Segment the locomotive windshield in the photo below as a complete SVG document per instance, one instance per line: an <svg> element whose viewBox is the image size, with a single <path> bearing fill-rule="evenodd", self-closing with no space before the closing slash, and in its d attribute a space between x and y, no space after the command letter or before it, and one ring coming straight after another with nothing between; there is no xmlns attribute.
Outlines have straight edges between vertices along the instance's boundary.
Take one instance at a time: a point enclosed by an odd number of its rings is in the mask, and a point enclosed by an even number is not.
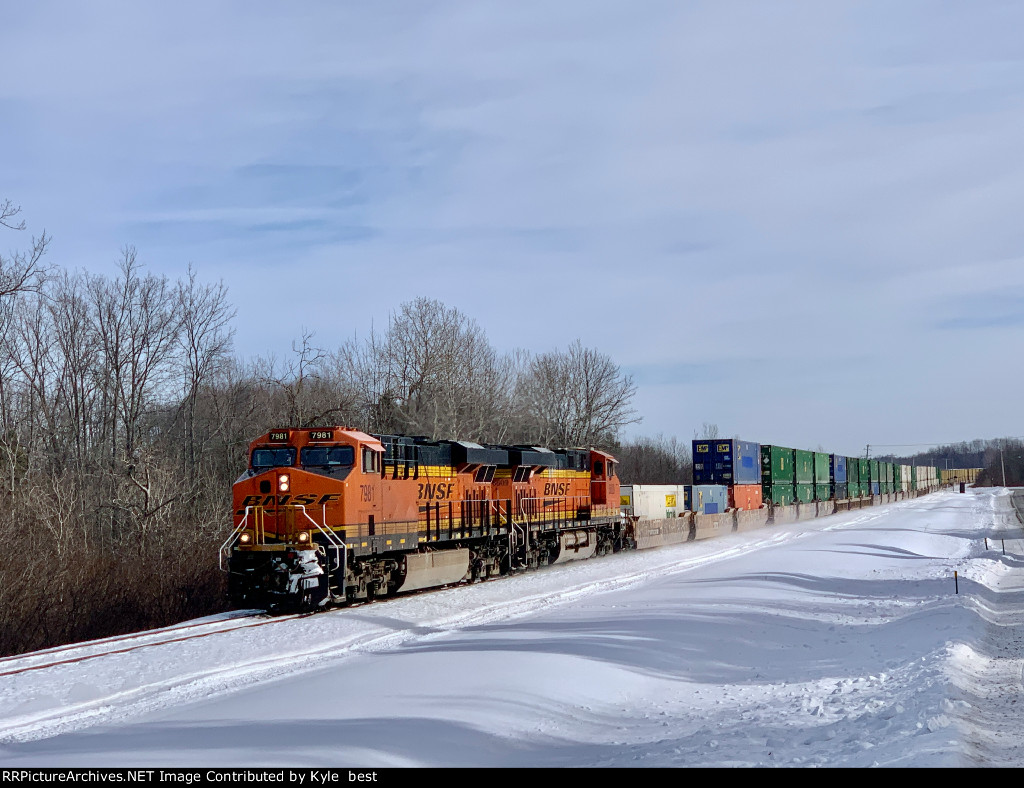
<svg viewBox="0 0 1024 788"><path fill-rule="evenodd" d="M253 451L252 456L252 469L257 470L285 466L290 466L294 465L296 456L296 449L293 447L282 447L278 448L260 448Z"/></svg>
<svg viewBox="0 0 1024 788"><path fill-rule="evenodd" d="M354 464L354 448L350 446L338 446L334 447L307 447L302 449L300 457L300 465L305 466L331 467L336 466L350 466Z"/></svg>

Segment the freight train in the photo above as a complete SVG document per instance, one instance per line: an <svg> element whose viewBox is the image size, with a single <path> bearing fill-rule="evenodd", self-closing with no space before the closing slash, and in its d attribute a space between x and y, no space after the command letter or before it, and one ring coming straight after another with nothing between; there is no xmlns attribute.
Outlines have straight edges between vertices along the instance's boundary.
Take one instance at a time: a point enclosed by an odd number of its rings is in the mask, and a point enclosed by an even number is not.
<svg viewBox="0 0 1024 788"><path fill-rule="evenodd" d="M483 445L472 442L393 435L372 435L349 427L273 429L250 443L247 468L233 485L234 528L220 549L220 565L228 574L228 594L233 605L278 611L309 610L492 577L634 548L652 547L807 516L812 502L815 516L826 511L815 503L828 488L832 511L888 500L890 489L871 487L871 476L897 472L867 464L867 487L836 486L837 458L810 463L822 473L831 468L831 480L811 495L779 492L779 474L800 461L795 451L737 441L694 442L695 479L711 483L678 490L679 508L649 515L637 509L642 487L620 485L615 457L593 448L552 449L522 445ZM936 469L914 470L912 494L927 490L940 483ZM677 489L655 492L676 507Z"/></svg>
<svg viewBox="0 0 1024 788"><path fill-rule="evenodd" d="M486 446L466 441L434 441L419 437L368 434L349 427L275 429L249 444L249 466L233 486L234 530L221 549L221 565L228 573L228 596L235 605L273 609L310 609L460 582L486 579L511 572L602 555L632 546L627 524L622 519L615 457L594 449L551 449L527 446Z"/></svg>

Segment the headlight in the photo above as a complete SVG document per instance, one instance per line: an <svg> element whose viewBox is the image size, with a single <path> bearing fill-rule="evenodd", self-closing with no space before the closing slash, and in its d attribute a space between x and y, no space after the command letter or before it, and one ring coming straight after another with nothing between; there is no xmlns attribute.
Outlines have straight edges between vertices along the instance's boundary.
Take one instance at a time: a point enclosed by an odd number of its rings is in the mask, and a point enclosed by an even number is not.
<svg viewBox="0 0 1024 788"><path fill-rule="evenodd" d="M240 535L239 540L240 543L246 545L250 544L252 541L252 535L249 531L245 531Z"/></svg>
<svg viewBox="0 0 1024 788"><path fill-rule="evenodd" d="M289 475L285 474L280 474L278 477L278 491L281 493L285 493L289 491L290 485L290 480Z"/></svg>
<svg viewBox="0 0 1024 788"><path fill-rule="evenodd" d="M302 544L308 543L310 539L310 534L306 531L302 531L297 534L297 541Z"/></svg>

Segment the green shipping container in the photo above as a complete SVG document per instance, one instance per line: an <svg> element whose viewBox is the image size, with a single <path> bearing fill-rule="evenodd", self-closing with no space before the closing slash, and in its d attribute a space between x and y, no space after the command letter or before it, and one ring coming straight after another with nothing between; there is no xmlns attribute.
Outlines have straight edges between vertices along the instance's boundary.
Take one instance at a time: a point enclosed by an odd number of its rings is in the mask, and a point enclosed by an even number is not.
<svg viewBox="0 0 1024 788"><path fill-rule="evenodd" d="M870 482L870 461L863 458L858 459L859 471L859 482L863 485Z"/></svg>
<svg viewBox="0 0 1024 788"><path fill-rule="evenodd" d="M846 459L847 475L848 484L859 484L860 479L859 466L859 462L858 458L848 457ZM852 492L850 497L856 497Z"/></svg>
<svg viewBox="0 0 1024 788"><path fill-rule="evenodd" d="M917 466L911 466L911 490L916 491L917 489Z"/></svg>
<svg viewBox="0 0 1024 788"><path fill-rule="evenodd" d="M832 496L831 492L832 486L826 483L827 484L818 484L814 485L815 493L815 499L819 501L826 501L830 500Z"/></svg>
<svg viewBox="0 0 1024 788"><path fill-rule="evenodd" d="M799 485L802 484L814 484L814 452L803 450L794 450L795 476L795 483Z"/></svg>
<svg viewBox="0 0 1024 788"><path fill-rule="evenodd" d="M830 471L830 455L827 453L815 452L813 456L814 470L814 483L817 485L829 485L834 481L831 476Z"/></svg>
<svg viewBox="0 0 1024 788"><path fill-rule="evenodd" d="M792 505L795 501L795 492L793 484L776 484L767 486L763 495L765 501L770 500L774 505L781 506L785 506Z"/></svg>
<svg viewBox="0 0 1024 788"><path fill-rule="evenodd" d="M815 499L815 485L811 484L795 484L795 492L797 501L801 503L812 503Z"/></svg>
<svg viewBox="0 0 1024 788"><path fill-rule="evenodd" d="M762 473L762 486L768 487L780 484L794 484L794 450L783 447L771 445L761 445Z"/></svg>
<svg viewBox="0 0 1024 788"><path fill-rule="evenodd" d="M881 481L879 474L880 472L880 463L876 460L871 460L869 463L870 470L869 471L870 475L869 482L876 482L880 483Z"/></svg>

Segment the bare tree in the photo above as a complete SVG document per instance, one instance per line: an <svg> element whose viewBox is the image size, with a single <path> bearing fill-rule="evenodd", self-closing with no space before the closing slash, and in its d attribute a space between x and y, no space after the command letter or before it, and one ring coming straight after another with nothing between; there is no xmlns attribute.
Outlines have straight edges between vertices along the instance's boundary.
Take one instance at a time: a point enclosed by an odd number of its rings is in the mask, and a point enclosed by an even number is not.
<svg viewBox="0 0 1024 788"><path fill-rule="evenodd" d="M673 437L659 435L652 438L642 437L625 443L616 449L615 454L620 463L619 474L624 483L641 484L691 484L693 466L690 448Z"/></svg>
<svg viewBox="0 0 1024 788"><path fill-rule="evenodd" d="M30 248L26 250L13 250L6 257L0 254L0 298L24 291L38 288L46 275L47 268L42 261L51 239L44 230L39 237L32 237ZM0 226L17 231L24 231L26 227L25 221L18 218L21 213L21 207L13 204L9 199L4 199L0 204Z"/></svg>
<svg viewBox="0 0 1024 788"><path fill-rule="evenodd" d="M594 349L585 348L578 339L565 353L557 351L540 355L534 359L527 374L524 386L527 408L536 425L536 440L545 444L581 446L594 445L612 446L620 428L640 420L630 405L637 389L631 377L623 373L610 357Z"/></svg>
<svg viewBox="0 0 1024 788"><path fill-rule="evenodd" d="M478 324L461 312L438 301L422 297L403 304L392 318L384 345L387 356L387 383L384 387L400 429L429 435L435 438L457 436L482 439L500 418L501 401L495 397L499 390L510 386L509 370L501 361Z"/></svg>
<svg viewBox="0 0 1024 788"><path fill-rule="evenodd" d="M177 299L180 311L181 326L178 341L186 366L187 374L185 394L185 453L186 473L191 476L196 464L196 411L200 386L209 379L218 364L223 363L231 347L234 331L229 325L236 313L227 301L227 290L223 282L213 285L202 285L197 282L197 272L190 263L186 281L177 283Z"/></svg>

